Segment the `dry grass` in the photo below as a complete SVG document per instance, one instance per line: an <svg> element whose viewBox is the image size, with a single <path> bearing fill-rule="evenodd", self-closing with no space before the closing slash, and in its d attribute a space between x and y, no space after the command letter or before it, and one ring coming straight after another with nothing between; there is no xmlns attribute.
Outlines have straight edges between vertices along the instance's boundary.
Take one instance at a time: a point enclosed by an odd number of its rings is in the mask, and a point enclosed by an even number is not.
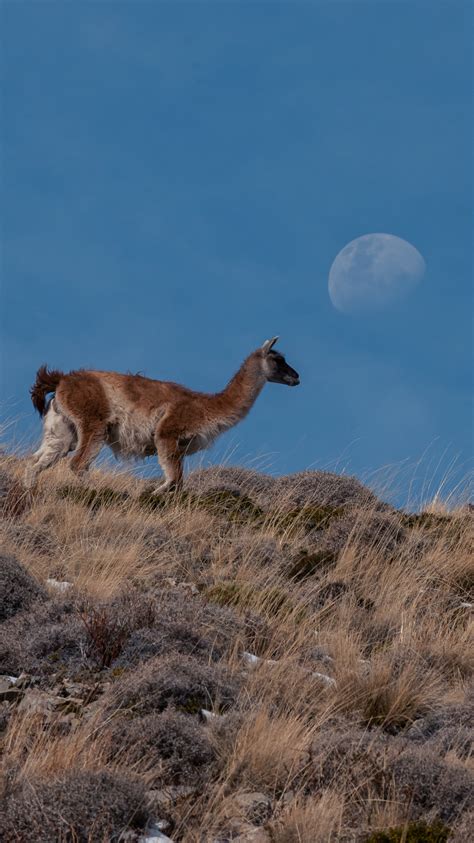
<svg viewBox="0 0 474 843"><path fill-rule="evenodd" d="M16 582L36 578L31 602L12 599L12 616L4 622L0 655L5 670L34 674L0 706L3 735L2 788L14 817L21 808L27 782L44 783L75 771L78 776L118 775L122 786L129 775L131 795L144 788L193 782L193 764L202 764L196 782L206 781L205 789L136 808L152 817L166 819L172 840L205 843L235 835L242 818L235 806L239 796L253 790L265 794L270 808L258 827L271 843L399 839L439 820L459 835L467 822L466 778L472 772L466 737L472 673L472 515L467 507L452 511L438 499L423 514L405 514L385 505L354 479L314 471L279 479L240 469L202 470L190 478L187 493L154 500L146 484L125 473L92 472L83 486L72 480L66 464L43 474L33 495L21 491L22 460L4 456L0 464L1 551L18 561ZM46 582L51 578L72 583L63 595ZM204 706L220 716L203 722L198 710ZM242 656L246 649L262 659L252 666ZM53 822L44 788L44 809L49 824ZM418 765L432 775L409 776Z"/></svg>

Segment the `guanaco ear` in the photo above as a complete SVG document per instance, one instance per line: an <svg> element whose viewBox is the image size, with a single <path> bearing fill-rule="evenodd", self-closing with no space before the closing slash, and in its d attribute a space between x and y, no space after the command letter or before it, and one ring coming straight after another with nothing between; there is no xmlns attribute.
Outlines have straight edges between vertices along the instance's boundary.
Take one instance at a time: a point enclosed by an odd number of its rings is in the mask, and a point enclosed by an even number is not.
<svg viewBox="0 0 474 843"><path fill-rule="evenodd" d="M265 341L261 348L264 353L267 354L272 348L275 345L279 338L280 337L276 336L271 339L266 341Z"/></svg>

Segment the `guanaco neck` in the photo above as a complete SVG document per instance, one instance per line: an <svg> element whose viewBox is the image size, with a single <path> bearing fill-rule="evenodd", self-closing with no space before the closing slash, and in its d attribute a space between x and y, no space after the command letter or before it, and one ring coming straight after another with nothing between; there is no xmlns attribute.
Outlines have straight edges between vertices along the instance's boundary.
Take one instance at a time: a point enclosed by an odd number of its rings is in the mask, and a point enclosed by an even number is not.
<svg viewBox="0 0 474 843"><path fill-rule="evenodd" d="M213 396L211 400L218 415L224 419L228 420L230 424L235 424L246 416L256 400L266 382L266 378L263 369L261 352L257 351L248 356L237 372L222 391Z"/></svg>

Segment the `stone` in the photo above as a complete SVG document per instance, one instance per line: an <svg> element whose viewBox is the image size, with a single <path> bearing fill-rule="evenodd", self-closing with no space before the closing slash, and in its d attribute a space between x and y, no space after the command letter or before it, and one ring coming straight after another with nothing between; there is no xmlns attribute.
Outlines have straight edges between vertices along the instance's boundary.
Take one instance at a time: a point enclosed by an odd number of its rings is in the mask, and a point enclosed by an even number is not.
<svg viewBox="0 0 474 843"><path fill-rule="evenodd" d="M319 672L312 672L311 675L314 678L320 681L328 687L336 687L336 680L333 678Z"/></svg>
<svg viewBox="0 0 474 843"><path fill-rule="evenodd" d="M237 836L232 838L232 843L271 843L271 838L268 832L262 828L249 825L247 826L243 826L241 831Z"/></svg>
<svg viewBox="0 0 474 843"><path fill-rule="evenodd" d="M255 825L262 825L268 820L271 815L272 811L271 801L267 795L261 792L243 792L236 795L232 801L241 816L245 817L246 820Z"/></svg>
<svg viewBox="0 0 474 843"><path fill-rule="evenodd" d="M183 785L170 786L158 789L152 789L147 792L147 797L148 803L154 810L165 809L174 804L178 801L189 798L197 793L197 788Z"/></svg>
<svg viewBox="0 0 474 843"><path fill-rule="evenodd" d="M76 714L81 711L83 704L83 699L53 695L36 688L28 688L24 694L19 706L19 710L45 715L50 715L55 712L59 712L63 714Z"/></svg>
<svg viewBox="0 0 474 843"><path fill-rule="evenodd" d="M211 722L216 719L219 715L209 710L205 709L201 709L199 713L201 717L201 719L205 722Z"/></svg>
<svg viewBox="0 0 474 843"><path fill-rule="evenodd" d="M173 843L172 839L167 836L158 829L154 829L138 838L139 843L154 843L157 841L161 841L161 843Z"/></svg>
<svg viewBox="0 0 474 843"><path fill-rule="evenodd" d="M67 581L59 581L53 578L49 578L45 581L47 585L55 590L60 592L64 592L68 590L68 589L72 587L72 583Z"/></svg>
<svg viewBox="0 0 474 843"><path fill-rule="evenodd" d="M242 654L242 658L245 663L250 667L254 668L261 664L266 664L273 665L277 664L277 661L272 659L264 659L255 655L255 654L245 651Z"/></svg>
<svg viewBox="0 0 474 843"><path fill-rule="evenodd" d="M14 702L22 698L23 693L22 689L17 687L17 678L7 675L0 675L0 701L5 701Z"/></svg>
<svg viewBox="0 0 474 843"><path fill-rule="evenodd" d="M166 828L169 824L165 821L152 821L147 826L145 833L139 837L138 843L155 843L155 841L161 841L161 843L174 843L171 839L163 833L162 828Z"/></svg>

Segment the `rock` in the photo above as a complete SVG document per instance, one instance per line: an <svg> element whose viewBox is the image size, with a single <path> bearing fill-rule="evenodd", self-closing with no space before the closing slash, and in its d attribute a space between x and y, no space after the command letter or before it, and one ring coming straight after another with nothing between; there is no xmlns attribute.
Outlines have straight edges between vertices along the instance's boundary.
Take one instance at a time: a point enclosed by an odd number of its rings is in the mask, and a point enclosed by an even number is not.
<svg viewBox="0 0 474 843"><path fill-rule="evenodd" d="M48 578L45 583L50 587L60 592L64 592L71 588L73 584L67 581L59 581L53 578Z"/></svg>
<svg viewBox="0 0 474 843"><path fill-rule="evenodd" d="M334 659L320 646L316 646L311 652L311 656L313 660L321 662L322 664L329 665L334 663Z"/></svg>
<svg viewBox="0 0 474 843"><path fill-rule="evenodd" d="M149 790L147 793L147 800L152 809L158 811L161 809L165 809L174 804L178 801L189 798L197 793L197 788L183 785L169 786L162 788Z"/></svg>
<svg viewBox="0 0 474 843"><path fill-rule="evenodd" d="M26 711L30 713L36 713L44 715L51 715L56 712L64 714L78 714L82 709L84 701L79 698L58 696L48 693L36 688L29 688L24 694L19 707L19 711Z"/></svg>
<svg viewBox="0 0 474 843"><path fill-rule="evenodd" d="M333 678L324 674L317 672L312 672L311 675L314 678L320 681L328 687L336 687L336 680Z"/></svg>
<svg viewBox="0 0 474 843"><path fill-rule="evenodd" d="M215 718L219 717L219 715L209 710L205 709L200 709L199 715L200 714L202 720L206 722L212 722Z"/></svg>
<svg viewBox="0 0 474 843"><path fill-rule="evenodd" d="M232 801L241 816L254 825L263 825L269 818L272 812L271 801L267 795L261 792L243 792L236 795Z"/></svg>
<svg viewBox="0 0 474 843"><path fill-rule="evenodd" d="M244 651L242 654L242 658L245 663L250 667L256 667L261 664L268 664L273 665L277 664L277 661L270 659L263 659L250 652Z"/></svg>
<svg viewBox="0 0 474 843"><path fill-rule="evenodd" d="M165 578L164 582L171 587L176 587L177 583L176 579L171 577L166 577L168 578Z"/></svg>
<svg viewBox="0 0 474 843"><path fill-rule="evenodd" d="M193 583L189 582L180 582L179 587L184 589L189 590L192 595L196 595L199 594L199 590L197 586Z"/></svg>
<svg viewBox="0 0 474 843"><path fill-rule="evenodd" d="M0 675L0 701L18 701L23 696L23 691L19 688L17 686L18 679L8 675Z"/></svg>
<svg viewBox="0 0 474 843"><path fill-rule="evenodd" d="M269 833L262 828L249 825L247 826L243 826L241 831L237 836L232 838L232 843L271 843L271 839Z"/></svg>
<svg viewBox="0 0 474 843"><path fill-rule="evenodd" d="M84 700L82 698L68 697L57 697L52 699L56 700L53 704L55 709L59 710L64 714L75 714L80 712L84 704Z"/></svg>
<svg viewBox="0 0 474 843"><path fill-rule="evenodd" d="M169 824L165 821L153 821L147 825L145 833L139 837L138 843L154 843L154 841L161 841L161 843L174 843L171 839L162 832L162 828L166 828Z"/></svg>

